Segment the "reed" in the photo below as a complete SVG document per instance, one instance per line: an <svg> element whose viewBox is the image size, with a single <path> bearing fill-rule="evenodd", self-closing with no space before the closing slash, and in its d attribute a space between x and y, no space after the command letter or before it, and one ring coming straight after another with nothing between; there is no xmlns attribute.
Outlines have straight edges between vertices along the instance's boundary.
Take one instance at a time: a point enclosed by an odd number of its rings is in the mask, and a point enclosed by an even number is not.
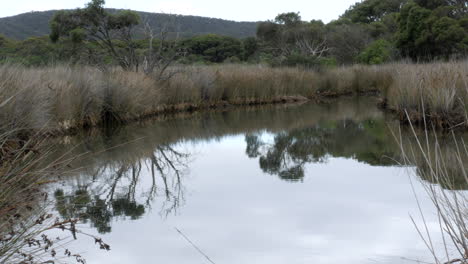
<svg viewBox="0 0 468 264"><path fill-rule="evenodd" d="M402 121L406 120L405 112L409 112L412 123L420 123L424 118L441 128L468 127L467 101L468 93L468 62L418 64L400 63L378 66L362 66L340 67L320 72L310 71L297 68L272 68L260 65L232 65L171 67L169 71L172 78L165 80L159 80L143 74L112 69L105 73L89 67L75 67L64 65L45 68L27 68L15 65L0 65L0 101L6 101L14 97L13 101L1 108L0 119L5 124L16 125L21 120L21 126L33 129L45 128L51 131L64 131L99 125L110 122L124 122L167 112L236 105L299 101L349 94L380 93L384 106L397 113Z"/></svg>
<svg viewBox="0 0 468 264"><path fill-rule="evenodd" d="M177 111L233 105L258 104L299 101L330 96L377 90L379 85L377 80L359 80L360 76L372 76L376 69L368 67L340 68L321 73L295 68L278 69L257 65L245 66L235 65L180 67L173 67L168 70L174 75L169 80L158 80L142 73L127 72L117 69L113 69L105 73L89 67L58 66L45 68L28 68L12 65L0 65L0 100L6 101L10 98L14 98L9 104L3 107L0 119L9 124L17 124L20 116L23 123L22 126L32 129L45 129L49 131L65 131L104 124L110 122L124 122L171 111Z"/></svg>
<svg viewBox="0 0 468 264"><path fill-rule="evenodd" d="M397 64L392 66L392 83L385 95L385 100L388 107L398 113L401 121L408 121L414 124L422 124L426 121L437 127L450 129L457 127L461 127L465 129L468 127L467 103L468 95L468 61L463 62L441 63L419 64ZM410 114L407 120L406 113Z"/></svg>
<svg viewBox="0 0 468 264"><path fill-rule="evenodd" d="M416 172L427 195L434 206L434 210L438 217L438 225L441 244L435 242L435 233L429 229L428 224L425 219L425 214L421 208L420 199L414 192L419 208L419 212L422 224L417 225L413 215L411 218L419 235L429 251L435 264L468 263L468 198L466 190L468 183L468 146L461 135L453 132L449 135L427 127L428 122L423 116L424 130L419 130L409 121L410 134L404 135L401 130L396 138L400 147L402 165L416 168ZM407 119L411 118L410 114L406 112Z"/></svg>
<svg viewBox="0 0 468 264"><path fill-rule="evenodd" d="M75 226L78 220L70 219L60 220L47 212L47 195L43 190L43 185L54 181L58 175L64 175L64 169L72 160L61 157L49 158L52 150L47 135L40 129L33 133L31 127L22 125L29 124L31 116L26 111L24 116L4 116L8 122L0 124L0 263L54 263L64 258L71 258L78 263L84 263L82 257L62 248L59 256L59 248L64 245L62 239L51 238L47 237L47 230L58 229L70 231L75 236L79 231ZM31 106L18 109L11 106L18 104L18 100L31 98L25 97L17 100L18 95L29 96L20 89L16 94L5 100L0 101L0 112L5 109L16 110L20 113ZM100 241L99 245L106 249L107 245L97 238L91 237Z"/></svg>

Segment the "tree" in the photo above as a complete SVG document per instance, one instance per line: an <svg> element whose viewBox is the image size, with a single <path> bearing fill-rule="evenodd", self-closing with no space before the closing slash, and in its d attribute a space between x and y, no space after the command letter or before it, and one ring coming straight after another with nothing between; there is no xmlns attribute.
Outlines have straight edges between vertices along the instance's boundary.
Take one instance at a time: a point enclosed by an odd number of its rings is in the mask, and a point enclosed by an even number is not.
<svg viewBox="0 0 468 264"><path fill-rule="evenodd" d="M50 23L51 32L50 37L53 42L57 42L61 38L68 38L74 43L81 43L85 41L91 42L103 49L125 70L131 70L138 71L140 62L136 53L136 43L133 38L134 34L133 29L140 23L140 19L137 13L130 11L122 11L115 14L108 13L104 8L105 0L93 0L83 9L77 9L73 11L61 11L55 14Z"/></svg>
<svg viewBox="0 0 468 264"><path fill-rule="evenodd" d="M364 23L368 24L374 22L380 21L386 16L392 13L398 13L400 10L403 4L409 0L364 0L353 5L343 14L342 18L346 18L350 19L354 23Z"/></svg>
<svg viewBox="0 0 468 264"><path fill-rule="evenodd" d="M57 60L57 53L55 48L49 41L46 37L32 37L20 42L18 42L14 45L9 58L13 60L27 66L42 66L46 65L52 61Z"/></svg>
<svg viewBox="0 0 468 264"><path fill-rule="evenodd" d="M9 38L8 40L5 36L1 35L0 36L0 48L3 48L7 46L8 44L9 46L9 41L10 43Z"/></svg>
<svg viewBox="0 0 468 264"><path fill-rule="evenodd" d="M278 24L284 25L289 27L293 27L298 25L302 23L301 17L299 12L295 13L293 12L289 12L291 13L283 13L276 16L275 21Z"/></svg>
<svg viewBox="0 0 468 264"><path fill-rule="evenodd" d="M324 23L319 20L314 20L310 22L302 21L299 13L284 13L277 16L274 22L264 22L259 25L257 31L257 37L262 42L263 50L275 57L273 65L286 63L288 65L306 64L308 65L317 63L319 59L325 56L329 49L325 32L326 32Z"/></svg>
<svg viewBox="0 0 468 264"><path fill-rule="evenodd" d="M449 2L446 0L414 0L415 3L421 7L433 10L439 7L447 5Z"/></svg>
<svg viewBox="0 0 468 264"><path fill-rule="evenodd" d="M256 35L258 39L266 43L270 43L276 41L278 37L281 27L280 25L270 21L266 21L268 22L262 22L258 24Z"/></svg>
<svg viewBox="0 0 468 264"><path fill-rule="evenodd" d="M448 1L441 1L437 0L431 1L423 1L418 0L417 2L411 1L402 8L399 19L399 28L397 36L397 46L400 50L402 54L408 56L414 60L431 60L435 58L442 58L447 59L453 56L463 56L468 50L468 46L467 42L468 32L464 19L457 18L452 11L456 7L451 5Z"/></svg>
<svg viewBox="0 0 468 264"><path fill-rule="evenodd" d="M242 40L243 58L241 58L245 61L249 60L249 58L250 58L257 53L259 47L257 39L254 37L250 37Z"/></svg>
<svg viewBox="0 0 468 264"><path fill-rule="evenodd" d="M11 52L12 46L12 41L8 39L2 35L0 35L0 61L4 60Z"/></svg>
<svg viewBox="0 0 468 264"><path fill-rule="evenodd" d="M241 41L231 37L222 36L213 34L209 34L207 35L199 36L189 39L182 41L181 45L191 54L200 56L204 58L204 60L215 63L219 63L229 58L233 57L242 58L242 46Z"/></svg>
<svg viewBox="0 0 468 264"><path fill-rule="evenodd" d="M173 71L165 76L166 69L178 58L185 56L185 50L179 47L178 36L173 38L172 40L169 40L169 26L167 23L161 27L159 34L156 34L148 21L145 24L145 34L148 41L148 46L144 54L143 65L143 69L146 74L150 74L157 70L156 77L160 80L167 80L179 72L177 71ZM155 44L155 38L159 36L159 40ZM172 26L176 25L175 21L172 21Z"/></svg>
<svg viewBox="0 0 468 264"><path fill-rule="evenodd" d="M371 35L365 25L350 23L331 23L327 25L327 36L328 44L330 48L329 54L334 57L335 57L338 62L342 64L350 64L354 63L357 57L373 40Z"/></svg>

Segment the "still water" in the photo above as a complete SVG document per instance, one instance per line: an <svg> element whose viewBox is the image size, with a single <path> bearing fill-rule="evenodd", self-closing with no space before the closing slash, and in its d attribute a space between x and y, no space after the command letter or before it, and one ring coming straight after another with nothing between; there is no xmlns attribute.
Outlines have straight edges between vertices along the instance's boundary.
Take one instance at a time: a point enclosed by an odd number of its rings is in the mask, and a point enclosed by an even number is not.
<svg viewBox="0 0 468 264"><path fill-rule="evenodd" d="M92 240L82 237L68 246L72 251L82 253L89 263L214 263L218 264L245 263L337 263L416 263L410 260L430 260L429 254L411 222L410 215L414 216L417 224L422 224L412 188L412 182L419 198L431 233L436 234L438 224L432 207L425 194L415 166L405 167L398 165L399 149L392 134L399 128L390 118L377 109L375 99L346 98L330 104L311 104L261 107L202 112L131 125L115 130L62 139L59 152L88 153L74 161L73 170L60 184L50 188L55 199L54 210L63 217L78 217L82 219L79 229L100 237L111 246L111 251L99 251ZM433 243L440 243L436 236Z"/></svg>

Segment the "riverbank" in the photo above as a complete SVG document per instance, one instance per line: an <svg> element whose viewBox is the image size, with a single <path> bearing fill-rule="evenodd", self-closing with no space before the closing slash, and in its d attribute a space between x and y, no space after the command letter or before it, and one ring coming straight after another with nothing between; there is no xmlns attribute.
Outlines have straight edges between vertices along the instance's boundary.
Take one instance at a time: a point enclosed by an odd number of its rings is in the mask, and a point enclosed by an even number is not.
<svg viewBox="0 0 468 264"><path fill-rule="evenodd" d="M65 134L78 131L84 128L97 127L111 123L123 123L164 114L242 105L250 105L293 102L312 100L322 101L327 98L353 94L377 94L381 99L380 105L387 110L394 112L400 121L433 126L445 129L457 128L462 130L468 128L468 61L461 62L422 64L391 64L379 66L363 66L341 67L318 72L292 68L272 68L260 65L230 65L171 67L167 72L173 77L166 80L158 80L142 73L127 72L117 69L103 72L91 67L58 66L43 68L28 68L16 65L0 65L0 107L1 161L4 165L7 160L18 155L14 151L33 149L29 138L35 138L32 142L42 141L38 138L52 134ZM25 155L22 151L19 156Z"/></svg>
<svg viewBox="0 0 468 264"><path fill-rule="evenodd" d="M0 112L3 122L0 127L6 137L0 137L1 150L0 161L0 180L5 183L1 187L5 189L0 196L0 218L15 218L16 211L6 211L12 208L23 210L35 202L40 193L30 191L47 182L50 174L62 174L67 163L55 158L46 161L47 151L38 152L38 145L47 144L45 137L50 134L57 135L77 132L88 128L102 126L108 123L124 123L137 120L170 117L177 113L184 115L199 110L213 109L213 113L235 106L240 110L249 105L272 104L313 100L336 105L335 97L354 94L361 98L371 94L380 97L380 105L399 114L400 120L404 121L405 113L420 109L424 113L444 110L444 108L436 108L437 98L434 93L444 94L449 79L456 79L455 85L450 86L453 97L440 99L452 99L451 110L462 114L466 93L464 70L453 64L439 64L417 65L396 64L377 67L358 66L334 69L324 72L314 72L297 69L275 69L258 66L242 66L230 65L209 67L170 68L177 75L167 81L158 81L142 74L114 70L105 74L92 68L59 67L39 69L29 69L16 66L2 68ZM200 131L208 130L206 120L200 120L198 127ZM244 115L238 115L237 122L244 125L249 121ZM445 68L445 74L430 73L437 67ZM440 80L441 86L427 80L446 78L446 82ZM315 115L311 111L303 116L309 121ZM400 76L412 82L395 81ZM271 115L275 122L281 118L277 115ZM387 152L375 157L388 156ZM34 217L40 214L27 212ZM405 94L410 94L412 98L405 98ZM466 124L457 127L464 129ZM23 197L28 197L27 204ZM425 91L431 92L430 97Z"/></svg>
<svg viewBox="0 0 468 264"><path fill-rule="evenodd" d="M115 122L121 123L163 113L186 111L197 109L220 107L228 105L248 105L309 100L329 96L336 96L361 91L372 91L378 88L356 81L357 77L365 68L357 67L350 69L336 69L323 74L299 69L275 69L259 66L240 66L232 65L224 66L173 68L169 69L176 75L165 81L158 81L143 74L113 70L105 74L93 68L60 66L52 68L33 69L5 65L0 68L0 99L3 103L0 119L11 127L18 127L55 132L65 132L81 128L98 126L106 123Z"/></svg>
<svg viewBox="0 0 468 264"><path fill-rule="evenodd" d="M468 61L455 63L411 64L391 64L380 66L356 66L335 68L320 72L291 68L272 68L259 65L234 65L171 67L168 73L173 77L166 80L158 80L142 73L127 72L116 69L105 72L89 67L58 66L45 68L28 68L16 65L0 65L0 150L0 168L11 161L18 161L20 157L34 153L36 142L41 142L44 135L73 133L85 128L97 127L111 123L124 123L163 114L208 109L224 108L230 106L268 104L314 100L321 101L327 98L355 94L377 94L381 99L380 105L387 110L395 112L400 121L434 126L445 129L468 129ZM0 180L5 177L16 178L2 168L0 172Z"/></svg>
<svg viewBox="0 0 468 264"><path fill-rule="evenodd" d="M97 127L111 123L119 124L163 114L206 109L223 108L230 106L268 104L314 100L321 101L327 98L355 94L377 94L381 99L380 105L387 110L395 112L400 121L434 126L445 129L468 129L468 61L455 63L411 64L391 64L380 66L356 66L335 68L320 72L291 68L272 68L259 65L235 65L172 67L168 73L173 77L166 80L158 80L142 73L127 72L116 69L105 72L89 67L60 66L44 68L30 68L14 65L0 65L0 179L16 178L15 173L25 174L19 178L31 177L23 171L5 173L4 165L34 152L36 142L42 142L43 135L72 133L85 128Z"/></svg>
<svg viewBox="0 0 468 264"><path fill-rule="evenodd" d="M51 141L58 151L57 157L72 150L71 156L90 153L84 157L76 159L71 165L76 171L63 177L67 184L51 184L50 192L58 212L70 218L83 212L96 213L97 217L93 214L83 215L81 228L103 232L119 233L122 229L121 223L133 216L135 225L143 221L152 211L156 214L162 211L164 215L178 201L182 201L176 215L185 214L188 206L194 204L191 193L202 186L224 186L235 193L238 188L233 188L231 179L239 179L239 175L247 176L241 181L244 185L265 186L249 182L256 179L264 179L275 184L286 183L281 189L265 188L280 193L290 190L294 192L306 183L316 182L316 178L328 179L338 172L343 179L329 186L334 186L338 184L355 187L349 192L354 194L357 187L369 189L370 181L381 188L397 188L399 192L388 197L407 197L409 203L415 206L406 175L407 169L416 172L415 164L409 164L410 168L401 168L397 162L401 150L391 134L401 132L407 147L412 140L410 127L399 128L397 121L376 107L376 98L351 96L332 100L327 104L308 103L287 105L283 104L208 110L161 116L111 129L92 129L75 136L59 137ZM157 182L155 190L159 190L158 195L145 210L129 210L117 215L111 213L127 201L128 208L143 208L152 190L153 175ZM188 195L178 200L178 189L172 188L179 179L171 168L164 156L168 157L176 169L181 171L180 182ZM90 252L86 255L91 262L99 258L90 245L77 240L74 250ZM405 232L413 234L413 244L419 243L419 237L412 227L406 206L401 206L403 219L407 219ZM205 162L207 167L197 173L193 161L202 159L206 153L215 160ZM105 239L113 249L111 256L121 252L118 241ZM250 171L256 171L256 178L250 173L244 173L243 166L238 166L240 160L249 162ZM343 171L351 162L360 166L355 174ZM455 147L440 138L439 143L450 153L454 152ZM359 176L366 173L364 167L373 168L368 172L369 181L359 181ZM213 154L213 150L206 146L227 147L218 154ZM392 185L382 181L382 173L399 185ZM169 203L166 194L165 178L169 184ZM179 159L171 149L180 154L185 154L185 158ZM193 184L193 179L205 179L198 185ZM134 253L134 249L124 249L125 255ZM225 164L234 164L236 168L228 170ZM101 215L108 215L113 218L102 221ZM157 241L165 241L168 236L160 236ZM336 164L337 170L330 169L329 164ZM201 204L212 208L209 203L211 199ZM208 172L214 173L212 179L206 176ZM238 154L237 159L233 158L234 149ZM170 169L162 172L157 167ZM232 178L225 174L231 170ZM80 202L79 206L74 207L75 201ZM301 200L313 201L312 197ZM426 252L419 251L421 258Z"/></svg>
<svg viewBox="0 0 468 264"><path fill-rule="evenodd" d="M248 105L315 100L343 95L374 93L379 94L382 99L381 107L396 112L400 120L421 123L425 120L440 128L468 128L467 106L468 88L468 62L453 63L413 64L392 64L381 66L362 66L342 67L319 72L310 71L293 68L272 68L258 65L254 66L238 65L174 67L169 70L173 77L167 80L157 80L141 73L127 72L115 69L105 73L89 67L60 66L45 68L28 68L11 65L0 66L0 117L6 129L23 129L39 130L54 133L66 133L88 127L94 127L109 123L123 123L159 114L222 107L230 105Z"/></svg>

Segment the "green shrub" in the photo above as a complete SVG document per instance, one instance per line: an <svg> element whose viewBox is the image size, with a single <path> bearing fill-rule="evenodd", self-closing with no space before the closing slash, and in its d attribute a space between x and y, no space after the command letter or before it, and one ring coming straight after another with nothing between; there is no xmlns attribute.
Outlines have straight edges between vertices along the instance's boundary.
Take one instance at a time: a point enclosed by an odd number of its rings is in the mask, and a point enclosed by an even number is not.
<svg viewBox="0 0 468 264"><path fill-rule="evenodd" d="M364 51L359 54L358 59L357 57L358 62L371 65L382 64L391 60L393 56L395 49L391 43L383 39L379 39L368 46Z"/></svg>

